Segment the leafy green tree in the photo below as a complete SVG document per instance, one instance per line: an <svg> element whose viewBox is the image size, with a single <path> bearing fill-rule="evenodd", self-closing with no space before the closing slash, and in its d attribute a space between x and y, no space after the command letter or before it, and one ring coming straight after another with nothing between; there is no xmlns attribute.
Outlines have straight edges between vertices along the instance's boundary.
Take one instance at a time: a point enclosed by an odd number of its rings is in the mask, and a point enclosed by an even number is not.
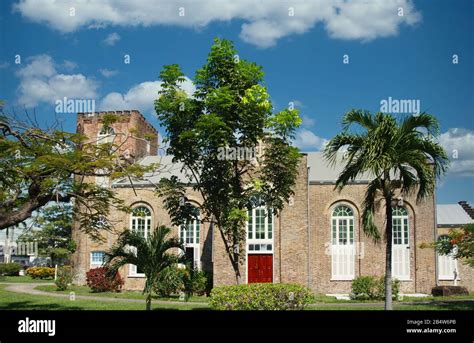
<svg viewBox="0 0 474 343"><path fill-rule="evenodd" d="M335 188L341 190L359 175L368 173L373 177L367 187L363 204L362 222L364 232L378 242L381 237L380 232L374 222L374 216L383 199L385 207L385 238L386 242L385 269L385 310L392 310L392 207L397 205L399 199L416 192L416 198L419 203L433 194L437 178L447 170L448 160L446 153L435 139L439 132L439 126L435 116L423 113L418 116L408 116L398 121L391 114L379 113L373 115L366 111L353 110L345 114L343 121L343 131L329 141L324 151L325 157L334 164L339 158L338 151L346 150L343 159L346 164L343 170L337 179Z"/></svg>
<svg viewBox="0 0 474 343"><path fill-rule="evenodd" d="M201 212L202 220L210 222L217 227L235 273L236 282L240 283L240 265L244 259L245 228L248 208L258 198L276 213L282 209L293 193L300 154L291 144L296 128L302 123L297 110L290 108L274 114L269 95L263 84L263 72L260 66L240 58L231 41L215 39L205 65L197 71L193 82L197 90L191 98L179 87L185 78L178 65L166 65L160 74L162 89L155 103L156 113L166 131L165 141L169 142L168 153L174 156L174 161L182 163L189 174L189 179L182 183L176 178L162 181L157 193L165 199L165 204L175 224L180 225L193 216L186 202L186 187L191 187L202 195Z"/></svg>
<svg viewBox="0 0 474 343"><path fill-rule="evenodd" d="M474 268L474 224L466 224L460 229L451 229L448 234L448 239L443 240L439 240L435 245L436 249L440 254L445 255L451 254L455 259L464 259L465 263Z"/></svg>
<svg viewBox="0 0 474 343"><path fill-rule="evenodd" d="M18 240L21 241L36 241L38 244L38 252L39 256L50 257L53 265L58 264L62 261L66 260L75 250L76 246L71 234L73 215L73 208L71 204L67 203L63 204L55 204L46 206L41 209L39 214L35 219L36 225L41 229L37 230L30 230L21 235Z"/></svg>
<svg viewBox="0 0 474 343"><path fill-rule="evenodd" d="M126 230L122 233L110 251L106 252L105 257L104 267L108 269L108 275L114 277L121 267L127 264L135 265L137 269L144 273L146 278L145 286L143 292L146 296L146 309L151 310L151 298L154 287L162 272L166 270L177 263L182 262L184 258L173 252L172 249L179 249L185 251L182 242L176 238L168 238L171 229L165 226L159 226L146 238L141 234L134 231Z"/></svg>
<svg viewBox="0 0 474 343"><path fill-rule="evenodd" d="M112 178L127 178L140 177L148 168L129 162L116 153L120 147L113 143L96 144L96 142L87 142L87 137L80 134L64 132L57 124L47 129L42 129L32 120L28 123L20 122L12 116L0 115L0 230L19 224L52 201L63 203L74 201L74 217L78 222L81 229L95 238L100 238L100 230L113 228L107 218L111 207L126 211L130 209L124 205L123 200L118 198L112 189L102 187L90 181L97 176L106 176ZM104 126L110 125L118 119L112 115L104 117Z"/></svg>

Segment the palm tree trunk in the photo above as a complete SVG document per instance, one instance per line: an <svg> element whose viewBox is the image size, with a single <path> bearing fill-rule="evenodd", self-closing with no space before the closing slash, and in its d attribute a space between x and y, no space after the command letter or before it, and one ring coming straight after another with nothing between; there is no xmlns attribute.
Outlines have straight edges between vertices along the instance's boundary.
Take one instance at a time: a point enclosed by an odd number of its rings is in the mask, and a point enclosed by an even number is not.
<svg viewBox="0 0 474 343"><path fill-rule="evenodd" d="M147 293L146 302L146 310L151 310L151 292L149 292Z"/></svg>
<svg viewBox="0 0 474 343"><path fill-rule="evenodd" d="M393 310L392 297L392 204L391 206L392 198L387 196L385 199L386 205L386 259L385 282L385 310Z"/></svg>

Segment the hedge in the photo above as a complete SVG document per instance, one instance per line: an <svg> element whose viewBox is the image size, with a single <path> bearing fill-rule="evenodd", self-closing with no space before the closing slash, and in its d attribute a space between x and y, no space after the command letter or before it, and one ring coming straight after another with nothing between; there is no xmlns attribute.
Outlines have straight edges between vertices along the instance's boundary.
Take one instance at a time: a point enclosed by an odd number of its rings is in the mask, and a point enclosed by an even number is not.
<svg viewBox="0 0 474 343"><path fill-rule="evenodd" d="M34 279L43 279L54 278L55 274L55 268L45 267L31 267L26 270L26 274L30 276Z"/></svg>
<svg viewBox="0 0 474 343"><path fill-rule="evenodd" d="M22 265L19 263L0 263L0 275L3 276L17 276L19 275L19 271L22 269Z"/></svg>
<svg viewBox="0 0 474 343"><path fill-rule="evenodd" d="M307 288L301 285L291 284L256 283L252 284L216 287L212 290L209 305L216 310L300 310L304 309L306 305L310 304L314 299L312 292Z"/></svg>

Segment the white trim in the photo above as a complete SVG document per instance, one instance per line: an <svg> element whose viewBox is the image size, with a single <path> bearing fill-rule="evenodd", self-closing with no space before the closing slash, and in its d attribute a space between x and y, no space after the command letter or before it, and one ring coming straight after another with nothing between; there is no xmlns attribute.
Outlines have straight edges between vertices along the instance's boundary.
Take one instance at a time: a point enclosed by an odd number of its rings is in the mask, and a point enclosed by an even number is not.
<svg viewBox="0 0 474 343"><path fill-rule="evenodd" d="M272 255L272 283L275 283L275 248L274 244L275 232L275 225L276 227L275 218L272 209L269 209L264 206L258 206L254 207L250 210L252 214L252 239L248 238L249 223L247 219L246 228L246 232L245 237L246 241L245 268L245 284L248 284L248 254L261 254ZM258 238L260 239L255 238L256 230L255 232L256 224L255 215L256 209L264 209L265 216L264 225L264 239ZM256 245L260 244L265 245L271 245L271 250L255 250L249 251L249 245L251 244ZM269 227L268 218L269 212L270 210L272 221L272 229L271 227L272 238L268 239Z"/></svg>
<svg viewBox="0 0 474 343"><path fill-rule="evenodd" d="M344 202L338 202L331 208L330 223L330 241L331 263L331 281L352 281L355 277L355 260L356 250L355 246L356 238L356 227L355 212L352 206ZM347 207L352 213L352 215L343 215L335 216L334 213L338 207ZM340 243L340 228L343 220L345 223L346 228L345 236L345 243ZM351 237L351 225L352 227L352 240ZM334 238L334 229L336 229Z"/></svg>
<svg viewBox="0 0 474 343"><path fill-rule="evenodd" d="M103 251L95 250L90 252L90 266L95 268L100 267L103 265L103 261L101 262L94 262L93 259L93 254L96 253L102 253L104 258L105 256L105 252Z"/></svg>
<svg viewBox="0 0 474 343"><path fill-rule="evenodd" d="M132 212L129 217L129 227L132 232L134 230L133 221L135 219L141 217L134 217L133 212L136 208L137 209L142 207L147 208L151 215L143 217L144 221L145 219L144 230L145 239L148 238L149 231L153 229L153 213L150 207L146 204L142 203L138 203L132 210ZM128 276L131 277L145 277L145 273L137 273L136 270L136 266L134 265L128 264L129 268ZM149 220L149 225L148 224L147 226L147 220ZM149 229L148 231L148 225Z"/></svg>
<svg viewBox="0 0 474 343"><path fill-rule="evenodd" d="M201 242L202 224L200 221L200 215L198 215L196 219L193 219L192 225L193 231L193 235L192 239L193 243L186 243L187 235L187 229L184 230L185 237L184 238L181 236L182 226L186 226L189 224L184 224L178 227L178 236L180 240L182 240L185 248L193 248L193 267L199 270L202 268L201 263ZM197 234L197 228L199 225L199 234ZM196 241L199 240L199 242ZM180 253L183 254L183 252Z"/></svg>
<svg viewBox="0 0 474 343"><path fill-rule="evenodd" d="M397 279L400 281L409 281L411 277L411 250L410 237L411 233L410 228L410 221L408 213L405 207L404 209L407 215L393 215L392 218L392 277ZM394 234L394 223L395 219L400 221L401 235L401 244L396 244ZM406 243L405 237L406 235L409 243Z"/></svg>

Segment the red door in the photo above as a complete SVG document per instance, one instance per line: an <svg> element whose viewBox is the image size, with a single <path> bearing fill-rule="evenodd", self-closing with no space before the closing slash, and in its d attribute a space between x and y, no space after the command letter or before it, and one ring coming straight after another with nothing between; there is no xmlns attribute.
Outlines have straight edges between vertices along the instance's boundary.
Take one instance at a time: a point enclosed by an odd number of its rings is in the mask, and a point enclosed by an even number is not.
<svg viewBox="0 0 474 343"><path fill-rule="evenodd" d="M269 283L273 282L273 267L272 254L248 254L248 283Z"/></svg>

